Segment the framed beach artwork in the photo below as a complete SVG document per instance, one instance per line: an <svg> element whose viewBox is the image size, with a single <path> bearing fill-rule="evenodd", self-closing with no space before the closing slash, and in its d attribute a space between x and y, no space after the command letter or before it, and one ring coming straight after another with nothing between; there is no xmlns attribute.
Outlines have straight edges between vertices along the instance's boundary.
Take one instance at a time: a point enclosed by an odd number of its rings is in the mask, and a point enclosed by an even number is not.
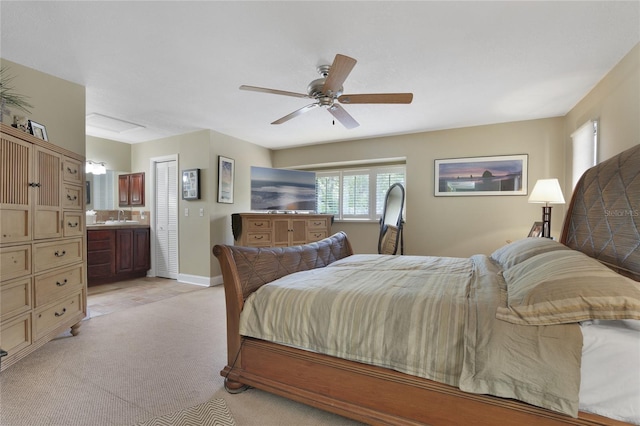
<svg viewBox="0 0 640 426"><path fill-rule="evenodd" d="M234 159L229 158L222 156L217 157L219 161L218 168L218 203L225 203L232 204L234 201L234 175L235 163Z"/></svg>
<svg viewBox="0 0 640 426"><path fill-rule="evenodd" d="M435 160L435 196L467 196L490 195L527 195L527 170L528 154L521 155L513 155L461 158Z"/></svg>

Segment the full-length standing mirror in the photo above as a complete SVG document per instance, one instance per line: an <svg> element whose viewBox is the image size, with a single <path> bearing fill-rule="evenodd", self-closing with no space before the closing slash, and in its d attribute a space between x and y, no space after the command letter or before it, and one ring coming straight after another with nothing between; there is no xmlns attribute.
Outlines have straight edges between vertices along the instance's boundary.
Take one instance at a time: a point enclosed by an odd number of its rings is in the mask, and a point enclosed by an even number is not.
<svg viewBox="0 0 640 426"><path fill-rule="evenodd" d="M395 183L389 189L386 194L384 208L382 216L380 220L380 229L378 245L378 253L395 255L398 251L398 247L400 247L400 254L403 254L403 240L402 236L403 226L403 219L402 215L405 196L405 190L403 185L399 183Z"/></svg>

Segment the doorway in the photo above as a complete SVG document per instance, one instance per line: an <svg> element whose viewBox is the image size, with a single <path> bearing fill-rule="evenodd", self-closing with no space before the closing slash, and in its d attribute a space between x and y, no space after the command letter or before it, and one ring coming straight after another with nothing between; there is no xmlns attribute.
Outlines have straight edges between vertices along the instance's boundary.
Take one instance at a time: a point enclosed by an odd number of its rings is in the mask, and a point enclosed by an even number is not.
<svg viewBox="0 0 640 426"><path fill-rule="evenodd" d="M151 214L151 268L153 276L174 279L178 279L178 178L177 155L152 158L150 170L152 174L153 210Z"/></svg>

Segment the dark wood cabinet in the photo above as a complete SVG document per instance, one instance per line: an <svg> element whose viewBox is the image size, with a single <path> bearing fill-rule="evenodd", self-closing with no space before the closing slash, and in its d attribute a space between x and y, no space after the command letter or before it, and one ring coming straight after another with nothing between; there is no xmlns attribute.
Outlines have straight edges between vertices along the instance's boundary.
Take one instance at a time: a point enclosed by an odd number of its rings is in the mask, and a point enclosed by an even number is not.
<svg viewBox="0 0 640 426"><path fill-rule="evenodd" d="M101 278L115 275L115 238L113 238L113 230L89 230L87 233L87 273L88 283Z"/></svg>
<svg viewBox="0 0 640 426"><path fill-rule="evenodd" d="M144 172L138 172L140 173L123 174L118 176L119 207L137 207L144 206L145 202L145 181Z"/></svg>
<svg viewBox="0 0 640 426"><path fill-rule="evenodd" d="M144 277L150 266L150 231L148 227L125 227L116 229L89 229L87 233L88 285L101 284L135 278Z"/></svg>

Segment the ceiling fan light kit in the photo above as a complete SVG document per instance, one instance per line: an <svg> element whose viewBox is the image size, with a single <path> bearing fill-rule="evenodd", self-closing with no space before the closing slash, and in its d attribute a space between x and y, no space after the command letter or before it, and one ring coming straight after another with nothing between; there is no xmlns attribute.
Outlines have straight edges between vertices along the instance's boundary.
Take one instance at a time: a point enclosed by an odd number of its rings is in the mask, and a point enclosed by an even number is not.
<svg viewBox="0 0 640 426"><path fill-rule="evenodd" d="M307 94L278 90L246 85L240 86L240 90L244 90L295 97L314 99L314 103L307 105L271 123L272 124L281 124L308 111L320 106L325 107L346 129L352 129L360 125L340 104L411 104L413 97L412 93L349 94L343 94L343 84L355 65L357 61L345 55L337 54L332 65L322 65L317 67L317 71L322 77L311 82L307 87Z"/></svg>

